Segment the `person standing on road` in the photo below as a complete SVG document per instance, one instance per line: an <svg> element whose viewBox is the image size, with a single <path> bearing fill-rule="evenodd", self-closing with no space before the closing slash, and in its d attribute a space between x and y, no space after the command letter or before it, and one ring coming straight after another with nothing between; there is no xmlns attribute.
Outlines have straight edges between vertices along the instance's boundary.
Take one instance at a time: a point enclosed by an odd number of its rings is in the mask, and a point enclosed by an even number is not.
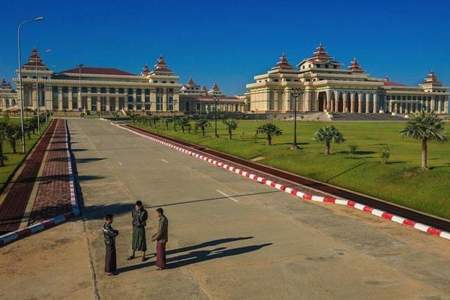
<svg viewBox="0 0 450 300"><path fill-rule="evenodd" d="M112 225L113 219L113 215L109 214L105 216L105 222L103 226L103 230L105 246L106 251L105 258L105 271L109 276L116 275L117 271L116 254L115 239L119 232L118 230L113 229Z"/></svg>
<svg viewBox="0 0 450 300"><path fill-rule="evenodd" d="M146 233L145 229L146 225L146 222L148 218L148 214L143 205L141 201L136 201L135 206L132 212L132 223L133 227L132 240L132 255L128 257L128 260L135 259L135 251L143 251L142 257L142 261L145 261L145 253L147 249L146 240Z"/></svg>
<svg viewBox="0 0 450 300"><path fill-rule="evenodd" d="M153 235L152 240L157 242L156 245L156 265L160 271L166 268L166 254L165 252L166 248L166 244L168 240L168 220L164 213L162 208L156 209L159 219L158 231Z"/></svg>

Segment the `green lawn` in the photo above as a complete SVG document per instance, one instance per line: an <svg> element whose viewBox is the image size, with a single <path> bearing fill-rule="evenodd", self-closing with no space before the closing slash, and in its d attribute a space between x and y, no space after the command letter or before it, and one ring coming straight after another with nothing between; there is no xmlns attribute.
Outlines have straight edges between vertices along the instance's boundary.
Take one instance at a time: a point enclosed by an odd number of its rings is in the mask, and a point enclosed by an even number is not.
<svg viewBox="0 0 450 300"><path fill-rule="evenodd" d="M24 154L20 153L13 154L10 145L9 141L3 141L3 148L4 152L8 159L5 162L5 166L0 167L0 191L3 189L8 180L8 179L21 163L25 156ZM40 135L36 134L32 135L30 141L27 137L26 142L27 153L31 149L38 140ZM20 140L17 143L17 151L20 152L22 148ZM41 124L41 133L44 131L48 124ZM15 122L20 123L19 119L15 118L10 118L10 122Z"/></svg>
<svg viewBox="0 0 450 300"><path fill-rule="evenodd" d="M298 140L304 149L294 152L289 149L292 139L293 121L274 121L283 131L284 135L274 138L272 146L267 146L265 140L262 136L255 138L255 128L265 122L241 120L232 140L229 140L223 124L219 122L219 138L214 138L212 121L205 138L199 133L184 134L180 131L165 130L165 125L160 124L158 129L142 126L146 129L225 152L248 159L260 158L259 162L332 184L354 190L438 216L450 219L450 143L430 143L429 164L431 169L427 171L420 171L420 145L417 141L401 137L399 132L407 123L401 122L346 122L342 121L333 123L344 135L346 143L333 146L333 154L329 156L323 155L323 145L313 140L313 134L318 128L331 123L313 122L298 122ZM389 145L391 156L388 165L381 162L381 151L385 144ZM349 154L349 145L358 145L357 154Z"/></svg>

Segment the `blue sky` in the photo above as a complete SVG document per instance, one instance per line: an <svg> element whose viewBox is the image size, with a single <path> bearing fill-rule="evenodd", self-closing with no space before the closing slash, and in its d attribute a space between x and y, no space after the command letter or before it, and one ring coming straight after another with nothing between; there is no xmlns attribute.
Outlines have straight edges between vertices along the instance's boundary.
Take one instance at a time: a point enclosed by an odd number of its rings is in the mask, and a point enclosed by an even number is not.
<svg viewBox="0 0 450 300"><path fill-rule="evenodd" d="M50 48L52 52L43 54L44 61L53 69L59 71L81 63L88 66L107 66L120 68L135 73L139 73L145 63L153 65L158 55L164 55L170 67L185 81L191 76L199 83L210 86L216 81L225 92L232 94L241 93L245 90L245 84L252 80L254 75L264 72L274 64L281 53L285 53L294 65L309 55L321 41L336 59L346 65L353 57L357 57L364 69L372 75L381 77L388 75L392 80L410 84L418 84L430 69L435 71L443 83L450 86L450 1L397 1L393 0L363 1L265 1L236 0L218 1L156 1L118 0L98 1L3 0L0 7L1 44L0 49L0 77L11 78L17 65L16 42L16 26L20 20L40 15L47 18L43 23L26 25L23 36L23 57L27 57L32 47L42 50Z"/></svg>

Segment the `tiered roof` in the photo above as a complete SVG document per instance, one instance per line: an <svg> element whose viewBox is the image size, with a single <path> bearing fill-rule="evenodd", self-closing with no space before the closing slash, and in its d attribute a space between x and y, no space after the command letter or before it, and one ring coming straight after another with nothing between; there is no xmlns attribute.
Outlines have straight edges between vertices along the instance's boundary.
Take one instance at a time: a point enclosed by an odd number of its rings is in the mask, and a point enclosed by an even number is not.
<svg viewBox="0 0 450 300"><path fill-rule="evenodd" d="M271 68L273 69L271 70L292 70L293 68L289 63L287 58L286 55L282 54L279 58L279 59L275 66Z"/></svg>
<svg viewBox="0 0 450 300"><path fill-rule="evenodd" d="M2 79L2 81L0 85L0 90L12 90L12 87L10 83L9 83L4 79Z"/></svg>
<svg viewBox="0 0 450 300"><path fill-rule="evenodd" d="M320 43L313 53L313 56L309 59L317 62L326 62L330 60L331 60L331 58L328 54L322 43Z"/></svg>
<svg viewBox="0 0 450 300"><path fill-rule="evenodd" d="M361 67L356 58L353 58L351 62L351 65L347 68L353 73L364 73L364 71Z"/></svg>
<svg viewBox="0 0 450 300"><path fill-rule="evenodd" d="M299 67L305 63L306 62L314 64L330 64L334 65L334 68L339 69L340 69L340 65L338 61L336 61L333 57L329 55L322 43L321 42L317 48L316 48L311 57L304 60L298 64Z"/></svg>
<svg viewBox="0 0 450 300"><path fill-rule="evenodd" d="M150 70L147 64L145 64L143 68L143 70L141 74L144 76L147 76L150 72Z"/></svg>
<svg viewBox="0 0 450 300"><path fill-rule="evenodd" d="M47 65L44 64L36 48L33 48L31 54L28 59L27 64L26 62L23 66L23 68L28 69L33 69L37 68L41 70L48 70L48 69Z"/></svg>
<svg viewBox="0 0 450 300"><path fill-rule="evenodd" d="M219 87L217 83L214 83L213 87L209 90L208 94L213 95L223 95L223 94Z"/></svg>
<svg viewBox="0 0 450 300"><path fill-rule="evenodd" d="M431 84L436 86L440 86L442 85L440 81L438 79L435 73L431 71L432 72L429 72L423 82L425 84Z"/></svg>
<svg viewBox="0 0 450 300"><path fill-rule="evenodd" d="M163 57L161 56L160 56L157 61L151 73L151 74L160 75L173 75L173 73L168 67Z"/></svg>

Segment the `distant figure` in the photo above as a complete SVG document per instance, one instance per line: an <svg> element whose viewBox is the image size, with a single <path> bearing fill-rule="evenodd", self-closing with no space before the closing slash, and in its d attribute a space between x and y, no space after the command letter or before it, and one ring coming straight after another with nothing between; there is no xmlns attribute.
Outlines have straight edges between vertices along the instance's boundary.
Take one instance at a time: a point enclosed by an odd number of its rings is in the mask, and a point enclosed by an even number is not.
<svg viewBox="0 0 450 300"><path fill-rule="evenodd" d="M156 246L156 265L160 271L161 270L166 268L166 254L165 252L166 248L166 244L168 240L168 220L164 213L162 208L156 209L159 217L159 222L158 231L153 235L152 240L157 241Z"/></svg>
<svg viewBox="0 0 450 300"><path fill-rule="evenodd" d="M105 216L105 222L103 226L103 230L105 245L106 252L105 257L105 271L109 276L116 275L117 270L116 255L115 239L119 232L118 230L113 229L112 225L113 219L113 215L109 214Z"/></svg>
<svg viewBox="0 0 450 300"><path fill-rule="evenodd" d="M148 214L143 205L141 201L136 201L135 206L132 212L132 223L133 227L132 240L132 255L127 260L135 259L135 251L143 251L142 257L142 261L145 261L145 253L147 249L146 240L146 234L145 230L146 222L148 218Z"/></svg>

